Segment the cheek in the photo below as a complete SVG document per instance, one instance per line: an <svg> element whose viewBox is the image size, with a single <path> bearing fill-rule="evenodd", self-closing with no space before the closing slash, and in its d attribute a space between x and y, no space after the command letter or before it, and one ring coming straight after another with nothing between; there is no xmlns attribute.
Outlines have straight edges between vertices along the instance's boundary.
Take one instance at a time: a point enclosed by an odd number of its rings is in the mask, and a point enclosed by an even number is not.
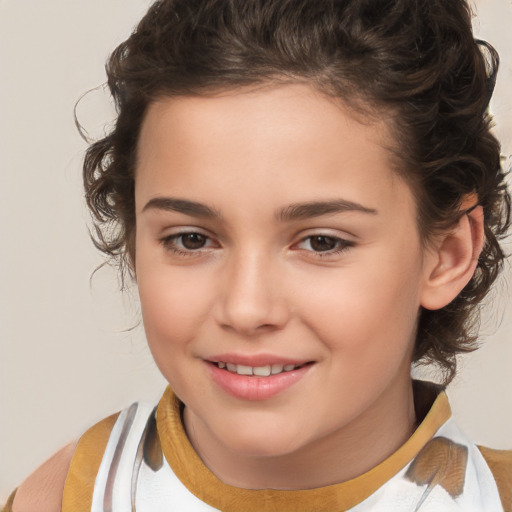
<svg viewBox="0 0 512 512"><path fill-rule="evenodd" d="M419 269L415 263L402 258L399 262L391 255L383 254L373 260L363 262L319 276L310 283L304 282L304 286L308 293L302 295L304 300L301 309L308 312L307 319L310 328L316 332L332 350L347 352L353 350L354 354L365 355L365 349L374 354L375 350L392 351L396 356L396 350L403 350L408 347L414 334L419 306Z"/></svg>
<svg viewBox="0 0 512 512"><path fill-rule="evenodd" d="M153 271L141 272L138 276L138 285L142 315L147 342L157 367L179 396L183 395L182 383L187 381L188 374L183 372L189 371L189 366L183 365L183 361L190 359L191 340L195 338L198 325L198 318L204 309L199 302L201 296L194 287L187 282L183 282L179 275L174 276L155 266Z"/></svg>
<svg viewBox="0 0 512 512"><path fill-rule="evenodd" d="M165 349L166 352L185 345L190 340L202 319L209 309L209 297L207 281L192 272L176 270L172 270L169 266L155 264L142 265L138 269L137 279L143 319L148 342L152 350Z"/></svg>

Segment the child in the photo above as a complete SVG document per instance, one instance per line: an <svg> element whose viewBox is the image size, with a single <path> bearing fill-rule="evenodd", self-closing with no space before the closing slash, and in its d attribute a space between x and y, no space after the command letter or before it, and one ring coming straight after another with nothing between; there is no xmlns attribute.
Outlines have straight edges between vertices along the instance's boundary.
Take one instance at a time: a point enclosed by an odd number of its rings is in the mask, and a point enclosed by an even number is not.
<svg viewBox="0 0 512 512"><path fill-rule="evenodd" d="M113 53L108 66L109 86L119 108L115 130L89 148L84 162L85 195L98 227L97 247L115 258L138 285L146 334L154 359L170 385L157 406L137 403L97 424L47 462L22 484L6 509L15 511L243 511L495 511L512 509L512 454L477 447L456 428L444 390L432 384L410 380L412 361L435 362L445 370L445 385L455 375L455 355L473 349L475 311L500 271L504 257L499 241L509 226L510 200L500 163L499 144L489 130L488 105L495 79L497 55L490 46L473 40L466 1L360 0L159 0L150 9L132 36Z"/></svg>

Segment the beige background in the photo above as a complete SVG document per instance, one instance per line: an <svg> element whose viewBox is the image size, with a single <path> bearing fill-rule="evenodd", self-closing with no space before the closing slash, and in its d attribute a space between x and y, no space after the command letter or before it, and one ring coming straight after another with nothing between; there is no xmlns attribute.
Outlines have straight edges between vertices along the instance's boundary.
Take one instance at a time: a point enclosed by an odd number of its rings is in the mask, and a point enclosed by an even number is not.
<svg viewBox="0 0 512 512"><path fill-rule="evenodd" d="M127 333L126 329L137 324L138 308L134 293L123 296L116 291L116 271L105 267L89 282L90 273L102 260L91 245L86 228L87 214L82 201L80 166L85 144L78 136L73 122L73 106L80 95L104 82L103 64L110 50L127 35L149 4L150 0L0 0L0 405L0 504L23 478L54 451L78 435L92 423L138 399L156 399L166 385L154 365L145 344L141 326ZM488 335L483 349L464 359L461 374L449 389L455 413L464 430L478 442L495 447L512 447L512 317L510 279L512 273L508 267L508 282L501 280L495 303L485 310L484 333ZM512 154L512 3L508 0L477 0L476 33L493 43L502 55L502 69L493 108L506 155ZM102 123L112 117L111 107L100 89L86 98L77 112L93 136L102 134Z"/></svg>

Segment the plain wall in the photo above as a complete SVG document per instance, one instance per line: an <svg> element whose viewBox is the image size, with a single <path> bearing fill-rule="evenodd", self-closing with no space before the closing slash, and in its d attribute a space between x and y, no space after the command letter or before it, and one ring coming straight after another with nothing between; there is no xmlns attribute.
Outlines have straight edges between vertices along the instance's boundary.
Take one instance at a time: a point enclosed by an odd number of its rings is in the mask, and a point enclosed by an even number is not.
<svg viewBox="0 0 512 512"><path fill-rule="evenodd" d="M87 227L88 215L82 199L81 162L85 146L74 127L73 108L81 94L105 82L103 64L112 48L126 37L151 2L147 0L0 0L0 433L0 503L36 467L60 447L75 438L94 422L140 399L157 400L166 385L153 363L140 325L129 331L139 321L136 293L120 295L115 270L105 267L90 281L91 272L103 261L89 241ZM494 447L512 447L512 342L512 315L510 286L502 278L493 305L484 311L484 347L461 362L461 373L449 388L453 410L462 428L478 442ZM496 131L503 141L505 155L512 154L512 35L512 3L504 0L477 0L476 33L496 46L503 58L493 109L496 119ZM112 118L111 107L101 88L88 95L78 108L78 115L93 136L101 135L103 122ZM512 273L507 267L508 283Z"/></svg>

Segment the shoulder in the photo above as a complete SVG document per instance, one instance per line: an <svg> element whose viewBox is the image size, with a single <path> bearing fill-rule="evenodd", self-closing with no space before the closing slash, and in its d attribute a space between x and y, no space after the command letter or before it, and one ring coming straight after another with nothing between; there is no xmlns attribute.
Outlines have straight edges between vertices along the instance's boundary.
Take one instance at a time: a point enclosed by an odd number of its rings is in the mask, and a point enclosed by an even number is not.
<svg viewBox="0 0 512 512"><path fill-rule="evenodd" d="M21 484L16 493L12 506L12 512L32 512L37 509L40 512L60 512L61 506L62 495L66 478L76 446L77 442L75 441L65 446L51 457L38 468Z"/></svg>
<svg viewBox="0 0 512 512"><path fill-rule="evenodd" d="M512 511L512 450L499 450L478 446L492 473L496 482L505 511Z"/></svg>
<svg viewBox="0 0 512 512"><path fill-rule="evenodd" d="M94 480L113 426L120 413L116 413L100 421L87 430L78 440L70 443L57 452L30 475L17 489L11 508L11 512L61 512L64 503L69 504L81 499L83 491L88 491L94 487ZM76 510L72 505L65 510Z"/></svg>

